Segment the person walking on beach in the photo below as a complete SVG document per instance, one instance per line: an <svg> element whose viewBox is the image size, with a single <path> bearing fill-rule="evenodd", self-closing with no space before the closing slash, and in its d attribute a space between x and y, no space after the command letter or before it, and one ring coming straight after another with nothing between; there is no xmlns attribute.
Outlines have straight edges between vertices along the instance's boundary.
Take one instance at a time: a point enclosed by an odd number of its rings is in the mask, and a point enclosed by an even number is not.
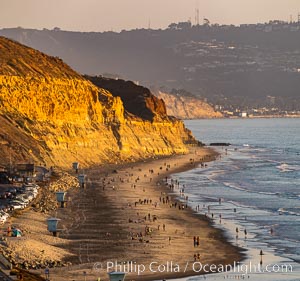
<svg viewBox="0 0 300 281"><path fill-rule="evenodd" d="M169 241L169 246L171 242L171 237L170 235L168 239Z"/></svg>
<svg viewBox="0 0 300 281"><path fill-rule="evenodd" d="M163 231L165 231L165 224L163 224Z"/></svg>
<svg viewBox="0 0 300 281"><path fill-rule="evenodd" d="M260 261L260 265L262 265L263 261L263 256L264 254L262 250L260 250L260 257L261 257Z"/></svg>
<svg viewBox="0 0 300 281"><path fill-rule="evenodd" d="M238 235L239 231L238 227L236 227L236 238L238 238Z"/></svg>
<svg viewBox="0 0 300 281"><path fill-rule="evenodd" d="M198 248L200 244L200 240L199 236L197 236L196 240L196 244Z"/></svg>

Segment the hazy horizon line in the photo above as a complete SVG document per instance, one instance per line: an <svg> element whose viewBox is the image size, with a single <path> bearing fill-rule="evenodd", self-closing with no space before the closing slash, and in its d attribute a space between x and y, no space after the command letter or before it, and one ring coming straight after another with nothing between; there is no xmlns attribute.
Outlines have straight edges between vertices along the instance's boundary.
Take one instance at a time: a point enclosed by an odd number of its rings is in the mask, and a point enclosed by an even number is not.
<svg viewBox="0 0 300 281"><path fill-rule="evenodd" d="M97 31L92 30L86 31L74 30L68 29L64 29L58 26L54 26L53 28L40 27L42 28L25 27L21 26L5 27L0 27L0 30L11 29L18 29L33 30L44 31L42 30L55 31L77 32L84 33L101 33L110 32L119 33L128 31L145 30L157 30L157 31L161 30L165 30L169 29L169 25L173 24L186 23L191 22L191 27L203 26L208 25L203 23L198 25L199 24L193 24L191 21L187 20L188 21L171 22L167 27L163 28L140 27L138 27L131 29L113 30L112 28L111 30ZM278 19L270 19L270 20L266 22L244 23L237 24L215 23L211 23L207 26L229 26L240 27L243 25L253 25L264 24L268 24L272 22L276 22L276 21L288 24L292 24L299 23L298 21L293 21L291 22Z"/></svg>

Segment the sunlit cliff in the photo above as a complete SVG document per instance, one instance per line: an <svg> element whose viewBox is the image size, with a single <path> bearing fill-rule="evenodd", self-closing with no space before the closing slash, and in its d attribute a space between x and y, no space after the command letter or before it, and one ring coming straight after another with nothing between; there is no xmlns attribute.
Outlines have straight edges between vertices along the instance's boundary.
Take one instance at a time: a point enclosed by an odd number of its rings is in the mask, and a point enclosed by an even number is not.
<svg viewBox="0 0 300 281"><path fill-rule="evenodd" d="M167 117L164 102L151 94L148 89L137 86L130 82L134 87L124 87L129 83L124 81L110 81L110 91L94 84L74 71L58 58L49 56L10 40L0 36L0 141L1 165L6 165L10 162L21 162L25 161L65 167L70 167L71 162L78 161L84 165L89 165L97 163L126 161L162 155L187 152L185 143L192 143L195 139L178 119Z"/></svg>
<svg viewBox="0 0 300 281"><path fill-rule="evenodd" d="M221 118L224 116L219 112L214 110L212 106L196 97L191 95L168 93L161 91L155 91L154 95L155 94L158 98L163 99L166 105L167 114L175 117L181 119L188 119L217 118Z"/></svg>

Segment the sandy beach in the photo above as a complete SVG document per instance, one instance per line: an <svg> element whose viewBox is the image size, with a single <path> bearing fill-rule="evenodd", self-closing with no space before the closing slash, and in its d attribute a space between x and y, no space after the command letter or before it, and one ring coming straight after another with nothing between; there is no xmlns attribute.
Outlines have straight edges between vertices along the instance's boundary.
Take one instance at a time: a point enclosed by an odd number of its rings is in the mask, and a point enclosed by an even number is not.
<svg viewBox="0 0 300 281"><path fill-rule="evenodd" d="M182 193L182 203L176 200L173 193L184 187L175 181L171 186L170 175L192 168L200 163L213 160L217 155L211 150L207 148L192 148L190 154L182 155L142 162L118 165L105 165L101 167L94 167L84 171L88 177L86 188L74 188L69 191L67 208L59 209L54 213L42 214L31 211L24 212L21 217L11 219L14 225L26 224L26 232L22 239L28 242L19 241L13 250L17 251L25 246L39 249L31 252L36 255L42 248L45 256L50 255L52 260L61 260L72 265L67 267L50 269L53 280L95 280L99 277L103 280L108 280L107 271L133 271L127 274L126 280L158 280L203 274L198 264L207 265L227 265L242 259L243 255L239 249L227 242L221 231L212 227L209 219L196 214L194 210L190 209L188 199ZM54 215L61 219L59 227L62 231L56 239L47 230L45 219ZM42 274L45 270L34 270ZM29 259L31 251L26 251Z"/></svg>

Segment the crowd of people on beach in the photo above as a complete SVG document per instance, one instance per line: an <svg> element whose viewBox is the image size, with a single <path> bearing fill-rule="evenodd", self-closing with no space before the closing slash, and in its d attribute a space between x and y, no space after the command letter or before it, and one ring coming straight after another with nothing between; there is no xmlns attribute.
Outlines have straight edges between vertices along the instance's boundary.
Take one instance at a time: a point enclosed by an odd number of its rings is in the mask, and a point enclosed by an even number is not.
<svg viewBox="0 0 300 281"><path fill-rule="evenodd" d="M146 196L133 202L128 202L127 207L129 208L138 210L134 216L128 218L128 223L133 224L141 225L140 230L130 230L128 236L131 241L137 241L141 243L151 243L151 239L155 233L156 235L161 231L165 234L158 234L161 235L166 236L166 240L170 246L173 235L179 235L176 229L175 234L167 232L166 223L161 222L161 219L155 213L155 209L164 207L177 209L179 211L187 210L189 207L188 203L189 199L185 194L185 185L183 185L176 179L166 176L163 178L159 178L155 185L158 189L162 189L157 200ZM125 182L130 183L133 190L139 189L145 191L143 184L146 178L147 178L150 183L156 175L159 176L163 173L163 169L168 173L172 168L171 164L166 162L156 170L152 168L148 169L145 173L140 167L137 174L133 171L121 176L115 172L116 175L112 175L102 178L102 187L103 191L107 191L111 190L116 191L118 190L118 186ZM194 236L194 248L200 248L200 236ZM200 159L200 167L207 167L207 164L203 163L211 158L208 157L204 157ZM200 261L200 253L198 251L193 254L193 261ZM172 192L179 191L179 199L174 195L168 194L166 188ZM194 165L198 161L194 158L189 159L189 163ZM144 179L143 181L141 177L141 171ZM172 165L176 167L176 163ZM144 212L148 209L148 213ZM153 227L155 223L157 227Z"/></svg>
<svg viewBox="0 0 300 281"><path fill-rule="evenodd" d="M173 228L167 228L165 218L158 215L158 210L165 208L171 208L181 212L187 210L191 210L189 198L186 194L188 187L181 183L178 179L167 176L164 176L164 172L173 172L172 167L176 168L177 164L169 164L167 161L156 169L152 168L145 170L139 168L133 167L131 172L121 173L115 172L102 178L101 184L103 192L117 192L122 188L122 183L129 183L133 193L138 194L139 198L135 198L131 203L129 200L124 208L128 208L136 212L129 211L130 216L127 219L129 224L128 231L128 240L135 245L143 244L149 248L154 237L161 237L165 242L163 247L172 246L178 235L187 239L192 239L194 250L191 254L191 259L195 262L201 260L201 248L204 247L201 243L201 233L196 233L191 237L185 235L185 232L180 232L176 231L172 233L169 230ZM222 213L215 215L211 210L211 205L204 206L197 205L193 211L202 212L207 209L206 215L208 219L213 220L219 218L220 224L222 219ZM194 158L190 158L187 164L193 164L200 163L199 167L204 168L209 165L205 162L213 159L215 156L206 156L199 159ZM159 192L156 198L149 195L146 191L147 183L154 181L157 178L156 182L150 185ZM219 204L222 205L222 198L219 198ZM245 238L247 235L247 229L244 230ZM145 191L145 196L141 195ZM109 236L110 239L115 239Z"/></svg>

